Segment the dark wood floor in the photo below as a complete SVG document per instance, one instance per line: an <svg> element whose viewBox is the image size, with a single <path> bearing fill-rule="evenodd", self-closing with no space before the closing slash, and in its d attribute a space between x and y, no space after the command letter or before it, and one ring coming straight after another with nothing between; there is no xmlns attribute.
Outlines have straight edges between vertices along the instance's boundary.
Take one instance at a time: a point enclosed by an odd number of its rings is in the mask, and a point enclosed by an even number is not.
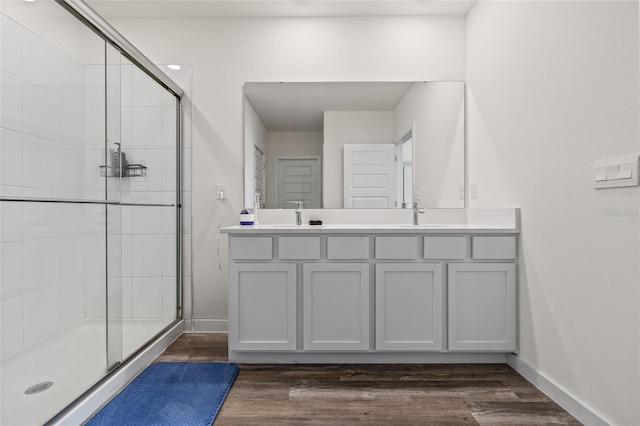
<svg viewBox="0 0 640 426"><path fill-rule="evenodd" d="M365 425L579 425L580 423L506 365L385 365L240 365L240 372L214 424L219 425L350 425L358 423ZM156 360L159 361L227 362L227 334L184 334Z"/></svg>

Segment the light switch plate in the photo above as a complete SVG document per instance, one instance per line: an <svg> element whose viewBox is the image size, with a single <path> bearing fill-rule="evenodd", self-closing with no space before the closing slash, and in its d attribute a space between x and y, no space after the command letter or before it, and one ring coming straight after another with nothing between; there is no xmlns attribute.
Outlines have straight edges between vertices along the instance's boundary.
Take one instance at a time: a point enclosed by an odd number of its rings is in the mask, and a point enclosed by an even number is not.
<svg viewBox="0 0 640 426"><path fill-rule="evenodd" d="M593 165L593 175L594 187L598 189L618 187L638 186L639 159L639 155L630 155L628 156L611 158L595 161Z"/></svg>

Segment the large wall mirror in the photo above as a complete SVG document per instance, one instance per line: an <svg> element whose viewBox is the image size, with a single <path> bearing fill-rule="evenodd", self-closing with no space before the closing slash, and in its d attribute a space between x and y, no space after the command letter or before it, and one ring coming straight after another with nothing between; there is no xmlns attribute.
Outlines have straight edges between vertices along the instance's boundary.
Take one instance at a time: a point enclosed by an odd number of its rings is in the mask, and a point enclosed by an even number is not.
<svg viewBox="0 0 640 426"><path fill-rule="evenodd" d="M350 82L268 83L244 83L245 205L250 208L258 196L263 208L294 208L293 201L302 201L305 208L411 208L413 199L420 199L420 206L431 208L464 208L465 179L464 82Z"/></svg>

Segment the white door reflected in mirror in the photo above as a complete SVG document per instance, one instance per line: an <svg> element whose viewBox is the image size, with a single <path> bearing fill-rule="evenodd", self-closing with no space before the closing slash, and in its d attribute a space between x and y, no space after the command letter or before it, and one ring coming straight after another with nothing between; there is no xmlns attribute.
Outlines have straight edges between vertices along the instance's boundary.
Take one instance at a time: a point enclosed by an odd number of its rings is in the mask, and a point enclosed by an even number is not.
<svg viewBox="0 0 640 426"><path fill-rule="evenodd" d="M344 208L384 208L397 207L397 188L395 184L396 172L396 148L394 144L344 144Z"/></svg>

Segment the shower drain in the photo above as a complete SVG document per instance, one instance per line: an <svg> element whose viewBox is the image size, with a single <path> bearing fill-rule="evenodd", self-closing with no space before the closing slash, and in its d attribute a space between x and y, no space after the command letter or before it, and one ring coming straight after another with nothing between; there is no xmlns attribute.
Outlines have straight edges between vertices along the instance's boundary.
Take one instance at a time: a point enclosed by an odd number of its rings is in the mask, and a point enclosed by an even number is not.
<svg viewBox="0 0 640 426"><path fill-rule="evenodd" d="M52 387L53 386L53 382L49 381L45 381L45 382L38 383L26 389L24 393L27 395L31 395L39 393L44 391Z"/></svg>

